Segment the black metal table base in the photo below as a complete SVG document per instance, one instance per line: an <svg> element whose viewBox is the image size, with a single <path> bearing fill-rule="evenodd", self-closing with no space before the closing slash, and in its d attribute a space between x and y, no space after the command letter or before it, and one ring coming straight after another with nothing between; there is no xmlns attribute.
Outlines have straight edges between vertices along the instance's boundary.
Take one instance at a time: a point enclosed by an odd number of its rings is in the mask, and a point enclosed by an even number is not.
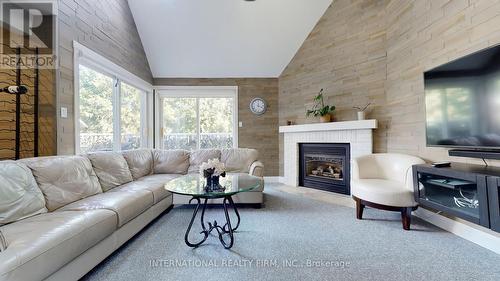
<svg viewBox="0 0 500 281"><path fill-rule="evenodd" d="M201 222L202 230L200 234L204 235L201 241L195 243L191 243L188 237L192 227L193 223L202 204L200 197L193 197L189 202L190 204L192 200L197 200L197 204L194 211L188 227L185 234L185 242L188 246L193 247L197 247L204 243L207 239L209 235L214 229L217 231L219 239L224 248L229 249L233 246L234 242L234 231L236 231L240 224L240 216L238 211L231 196L225 196L223 200L223 205L226 221L224 225L220 226L216 220L213 223L209 222L205 225L204 217L208 199L204 197L200 222ZM230 204L234 211L237 217L237 223L235 227L232 227L230 217L228 211L228 203ZM225 241L224 237L229 237L229 241Z"/></svg>

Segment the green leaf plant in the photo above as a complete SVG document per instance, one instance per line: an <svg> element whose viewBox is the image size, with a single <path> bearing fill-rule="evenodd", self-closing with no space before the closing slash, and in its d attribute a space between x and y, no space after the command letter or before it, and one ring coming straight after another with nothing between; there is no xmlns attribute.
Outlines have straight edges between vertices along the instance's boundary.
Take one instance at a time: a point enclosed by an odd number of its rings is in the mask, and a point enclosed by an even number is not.
<svg viewBox="0 0 500 281"><path fill-rule="evenodd" d="M324 102L323 93L323 89L321 89L317 96L314 97L315 104L312 109L310 109L306 111L306 115L307 117L312 116L318 117L319 116L324 116L334 111L335 110L335 106L331 105L325 105Z"/></svg>

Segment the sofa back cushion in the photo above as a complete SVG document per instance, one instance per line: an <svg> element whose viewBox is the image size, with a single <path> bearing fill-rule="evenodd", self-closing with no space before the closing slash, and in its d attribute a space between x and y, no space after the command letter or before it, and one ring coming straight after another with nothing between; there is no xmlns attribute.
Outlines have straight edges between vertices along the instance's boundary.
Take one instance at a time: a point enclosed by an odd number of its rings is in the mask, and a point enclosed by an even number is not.
<svg viewBox="0 0 500 281"><path fill-rule="evenodd" d="M103 191L105 192L118 186L132 181L133 179L128 165L125 159L121 153L117 152L96 152L87 154L87 156L90 160L101 185Z"/></svg>
<svg viewBox="0 0 500 281"><path fill-rule="evenodd" d="M188 170L189 166L189 158L190 152L183 150L153 150L154 174L186 174Z"/></svg>
<svg viewBox="0 0 500 281"><path fill-rule="evenodd" d="M46 157L32 158L20 160L28 166L32 171L37 183L45 198L46 206L49 211L53 211L63 206L73 202L102 192L102 190L97 177L88 158L81 156L54 156L50 157Z"/></svg>
<svg viewBox="0 0 500 281"><path fill-rule="evenodd" d="M202 163L206 162L211 159L216 159L214 158L220 159L221 155L221 151L217 149L200 149L202 150L192 151L190 152L188 173L197 173L199 172L199 168Z"/></svg>
<svg viewBox="0 0 500 281"><path fill-rule="evenodd" d="M249 173L249 169L253 162L258 161L258 151L254 149L244 148L234 148L230 149L221 149L221 161L226 165L226 171L231 172Z"/></svg>
<svg viewBox="0 0 500 281"><path fill-rule="evenodd" d="M0 225L6 224L12 222L47 211L45 207L45 199L34 178L29 168L22 163L10 160L0 162Z"/></svg>
<svg viewBox="0 0 500 281"><path fill-rule="evenodd" d="M122 153L128 165L134 180L150 174L152 173L153 162L152 153L150 149L139 149L135 150L123 151Z"/></svg>

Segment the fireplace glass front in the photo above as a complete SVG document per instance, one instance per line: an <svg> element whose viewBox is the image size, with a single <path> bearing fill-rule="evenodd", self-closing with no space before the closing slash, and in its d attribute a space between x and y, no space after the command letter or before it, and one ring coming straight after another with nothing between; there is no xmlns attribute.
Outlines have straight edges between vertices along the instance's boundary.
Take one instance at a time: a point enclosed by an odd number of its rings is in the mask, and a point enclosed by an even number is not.
<svg viewBox="0 0 500 281"><path fill-rule="evenodd" d="M324 179L343 181L343 173L344 167L345 157L341 156L332 156L324 154L304 154L305 160L305 171L307 177L314 177Z"/></svg>
<svg viewBox="0 0 500 281"><path fill-rule="evenodd" d="M301 143L299 146L299 183L301 186L325 190L345 194L350 194L350 145L343 143Z"/></svg>

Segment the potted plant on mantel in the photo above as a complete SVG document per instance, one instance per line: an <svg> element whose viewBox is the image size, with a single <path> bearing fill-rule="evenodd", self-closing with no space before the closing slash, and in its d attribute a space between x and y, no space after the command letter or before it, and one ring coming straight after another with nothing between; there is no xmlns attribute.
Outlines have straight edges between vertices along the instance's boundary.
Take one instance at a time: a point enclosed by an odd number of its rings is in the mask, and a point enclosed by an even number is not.
<svg viewBox="0 0 500 281"><path fill-rule="evenodd" d="M307 117L311 116L320 117L320 121L324 123L329 122L333 119L332 118L331 113L335 110L335 106L331 105L326 105L324 104L323 93L323 89L321 89L317 96L314 97L315 104L312 109L308 110L307 109L306 115Z"/></svg>

